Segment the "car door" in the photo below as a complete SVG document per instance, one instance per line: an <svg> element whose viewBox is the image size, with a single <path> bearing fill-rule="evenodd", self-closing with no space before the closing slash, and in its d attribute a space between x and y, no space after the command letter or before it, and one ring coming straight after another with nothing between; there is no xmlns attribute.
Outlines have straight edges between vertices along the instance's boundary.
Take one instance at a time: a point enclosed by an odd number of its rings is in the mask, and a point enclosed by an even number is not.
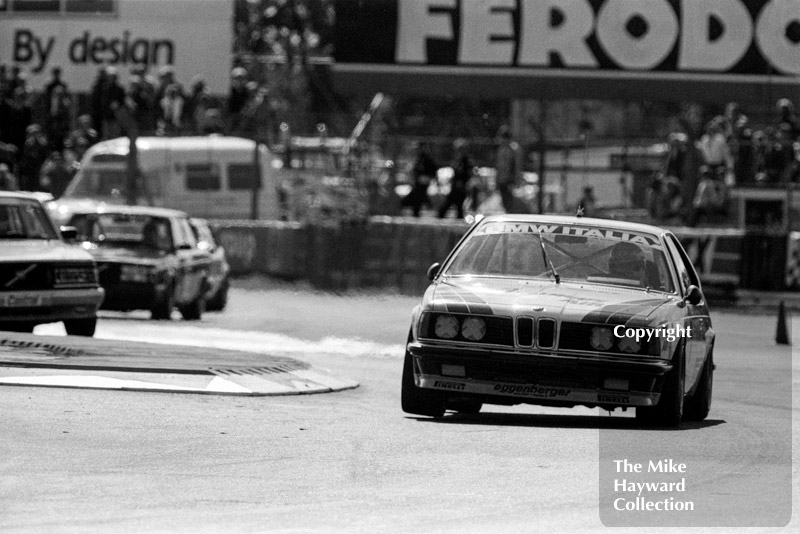
<svg viewBox="0 0 800 534"><path fill-rule="evenodd" d="M686 340L686 373L685 388L688 392L701 374L710 343L713 338L713 332L706 301L704 295L700 302L694 305L686 301L685 306L686 313L685 324L691 330ZM687 296L689 286L694 285L700 288L700 281L694 267L677 238L671 234L667 234L666 239L670 253L674 259L683 298Z"/></svg>
<svg viewBox="0 0 800 534"><path fill-rule="evenodd" d="M178 217L173 220L175 240L175 252L178 259L179 281L176 287L176 297L180 303L188 303L197 299L203 291L209 260L209 256L207 252L198 249L194 235L189 224L188 217Z"/></svg>

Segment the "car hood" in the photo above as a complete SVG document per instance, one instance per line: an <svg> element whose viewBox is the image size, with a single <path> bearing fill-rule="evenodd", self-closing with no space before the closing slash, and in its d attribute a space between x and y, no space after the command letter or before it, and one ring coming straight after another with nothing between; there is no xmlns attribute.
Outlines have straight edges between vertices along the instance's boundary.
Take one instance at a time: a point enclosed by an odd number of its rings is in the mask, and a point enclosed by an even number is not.
<svg viewBox="0 0 800 534"><path fill-rule="evenodd" d="M100 263L123 263L153 265L163 262L165 256L164 252L152 249L137 247L111 246L95 247L90 250L96 261Z"/></svg>
<svg viewBox="0 0 800 534"><path fill-rule="evenodd" d="M492 278L450 278L436 284L433 290L428 292L423 307L428 310L491 315L550 317L564 321L615 324L623 324L631 327L652 325L668 319L665 304L679 302L675 295L624 288L581 283L564 282L557 284L552 281L496 279Z"/></svg>
<svg viewBox="0 0 800 534"><path fill-rule="evenodd" d="M28 239L19 240L15 239L2 239L0 243L2 250L2 258L0 262L33 262L56 261L91 261L92 257L84 250L74 245L70 245L58 240Z"/></svg>

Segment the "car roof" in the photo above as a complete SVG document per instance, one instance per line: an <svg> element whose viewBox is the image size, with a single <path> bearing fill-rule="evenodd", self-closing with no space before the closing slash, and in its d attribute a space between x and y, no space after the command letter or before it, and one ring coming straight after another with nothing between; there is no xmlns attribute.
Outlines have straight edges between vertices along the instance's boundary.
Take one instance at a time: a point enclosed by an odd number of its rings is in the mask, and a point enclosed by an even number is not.
<svg viewBox="0 0 800 534"><path fill-rule="evenodd" d="M574 225L600 227L618 230L632 231L657 235L661 235L668 232L666 229L653 225L608 219L604 219L563 215L539 215L517 214L502 214L488 216L482 219L479 223L493 222L534 223L544 223L564 225Z"/></svg>
<svg viewBox="0 0 800 534"><path fill-rule="evenodd" d="M141 151L153 149L169 150L173 152L189 151L193 152L199 149L208 149L213 148L228 151L237 151L253 153L254 141L249 139L238 137L215 135L207 136L167 137L138 137L136 143L137 149ZM123 155L128 153L130 141L127 137L121 137L100 142L92 146L87 153L96 154L118 154Z"/></svg>
<svg viewBox="0 0 800 534"><path fill-rule="evenodd" d="M39 200L41 199L31 192L17 191L0 191L0 198L16 198L41 201Z"/></svg>
<svg viewBox="0 0 800 534"><path fill-rule="evenodd" d="M186 213L182 211L166 208L147 206L139 206L121 205L101 203L93 206L79 206L72 210L72 214L109 213L116 213L134 215L143 215L167 218L182 217L189 217Z"/></svg>

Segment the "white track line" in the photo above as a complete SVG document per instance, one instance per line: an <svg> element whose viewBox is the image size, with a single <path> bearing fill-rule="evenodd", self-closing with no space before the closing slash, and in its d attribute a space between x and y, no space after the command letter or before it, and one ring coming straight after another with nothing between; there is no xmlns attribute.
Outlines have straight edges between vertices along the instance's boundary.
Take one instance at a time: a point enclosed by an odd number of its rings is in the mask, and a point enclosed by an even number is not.
<svg viewBox="0 0 800 534"><path fill-rule="evenodd" d="M327 337L319 341L305 340L281 334L250 331L242 331L186 325L174 326L157 322L150 322L139 325L109 323L101 320L98 325L95 337L102 339L153 342L163 344L197 346L262 353L278 356L301 357L305 354L344 356L358 358L403 358L404 348L402 343L384 344L353 338ZM62 323L54 323L36 326L35 333L43 335L65 335Z"/></svg>

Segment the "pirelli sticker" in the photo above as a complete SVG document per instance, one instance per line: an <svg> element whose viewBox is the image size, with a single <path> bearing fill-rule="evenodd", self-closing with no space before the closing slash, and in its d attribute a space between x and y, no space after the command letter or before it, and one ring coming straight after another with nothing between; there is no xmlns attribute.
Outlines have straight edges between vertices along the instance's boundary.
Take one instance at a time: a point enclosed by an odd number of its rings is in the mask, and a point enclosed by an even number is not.
<svg viewBox="0 0 800 534"><path fill-rule="evenodd" d="M516 233L531 233L555 236L563 235L599 239L606 239L631 242L636 244L653 246L658 244L658 239L652 235L606 228L597 228L567 225L561 225L526 223L499 222L486 224L476 230L477 235Z"/></svg>

